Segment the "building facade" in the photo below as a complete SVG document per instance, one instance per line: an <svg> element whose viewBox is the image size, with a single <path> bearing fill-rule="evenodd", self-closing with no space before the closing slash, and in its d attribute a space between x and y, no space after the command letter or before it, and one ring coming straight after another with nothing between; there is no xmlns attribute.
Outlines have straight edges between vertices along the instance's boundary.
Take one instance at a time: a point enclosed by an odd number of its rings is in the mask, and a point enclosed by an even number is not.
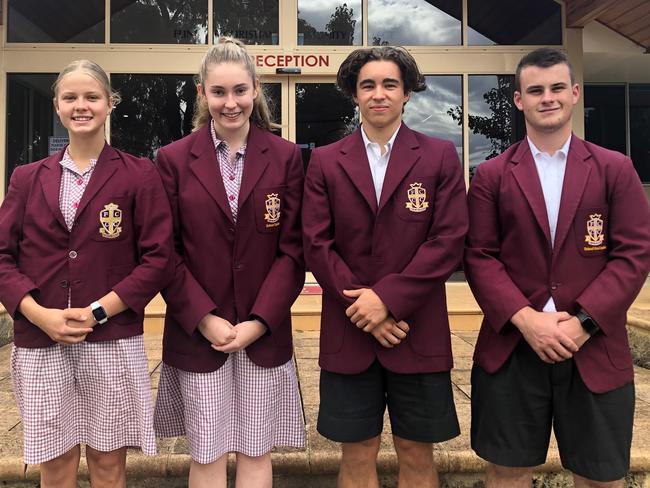
<svg viewBox="0 0 650 488"><path fill-rule="evenodd" d="M468 183L477 165L524 136L523 119L512 103L514 69L523 54L541 45L558 46L570 55L578 81L586 87L574 120L575 133L632 156L643 183L650 183L650 65L644 47L590 17L576 17L579 0L251 0L2 0L0 67L0 146L6 149L0 153L0 192L3 196L14 167L46 156L66 144L66 133L53 111L51 85L60 69L73 59L88 58L98 62L110 75L123 100L111 116L107 137L114 146L138 155L153 157L157 148L190 132L196 90L193 79L204 51L222 35L231 35L247 42L272 105L274 117L282 126L281 135L301 145L306 165L311 149L342 137L360 123L354 106L336 91L334 83L339 64L354 48L386 44L407 46L426 75L428 90L414 95L406 106L405 121L414 129L454 141Z"/></svg>

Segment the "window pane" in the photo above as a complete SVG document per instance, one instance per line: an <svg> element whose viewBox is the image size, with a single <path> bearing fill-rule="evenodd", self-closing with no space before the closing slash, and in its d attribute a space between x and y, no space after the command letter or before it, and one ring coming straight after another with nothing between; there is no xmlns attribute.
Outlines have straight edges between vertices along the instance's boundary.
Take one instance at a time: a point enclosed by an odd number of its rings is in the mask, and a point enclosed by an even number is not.
<svg viewBox="0 0 650 488"><path fill-rule="evenodd" d="M275 45L279 44L279 0L214 0L214 42L216 43L220 36L231 36L239 39L248 44L260 44Z"/></svg>
<svg viewBox="0 0 650 488"><path fill-rule="evenodd" d="M334 142L350 134L358 125L358 117L356 113L354 104L337 90L334 83L320 83L308 84L300 83L296 85L296 142L301 147L304 164L308 165L311 149Z"/></svg>
<svg viewBox="0 0 650 488"><path fill-rule="evenodd" d="M627 154L626 139L625 87L621 85L616 86L587 85L584 88L585 136L586 140L593 142L604 147Z"/></svg>
<svg viewBox="0 0 650 488"><path fill-rule="evenodd" d="M6 179L7 185L13 169L17 166L41 159L56 151L67 142L67 131L60 123L53 107L51 86L56 78L57 74L20 74L8 73L7 78L7 110ZM47 150L52 146L52 151Z"/></svg>
<svg viewBox="0 0 650 488"><path fill-rule="evenodd" d="M562 29L561 8L560 4L553 0L468 0L468 45L562 45Z"/></svg>
<svg viewBox="0 0 650 488"><path fill-rule="evenodd" d="M434 137L450 140L454 143L461 163L463 159L462 126L462 76L444 76L426 76L427 91L412 94L405 108L403 119L410 128Z"/></svg>
<svg viewBox="0 0 650 488"><path fill-rule="evenodd" d="M115 147L138 156L154 157L157 149L190 133L195 102L196 90L192 75L147 75L113 74L111 78L113 87L121 94L122 101L113 112L111 124L111 142Z"/></svg>
<svg viewBox="0 0 650 488"><path fill-rule="evenodd" d="M373 45L460 45L462 41L462 0L368 0L368 17L369 43ZM408 15L396 15L395 12L408 12Z"/></svg>
<svg viewBox="0 0 650 488"><path fill-rule="evenodd" d="M7 38L8 42L49 43L104 43L104 36L105 4L104 0L59 0L55 1L31 0L8 0L8 27Z"/></svg>
<svg viewBox="0 0 650 488"><path fill-rule="evenodd" d="M515 142L523 138L525 134L525 122L522 114L513 103L514 83L514 75L474 75L469 77L469 120L470 178L473 176L476 166L485 160L497 156Z"/></svg>
<svg viewBox="0 0 650 488"><path fill-rule="evenodd" d="M111 43L150 43L173 44L207 44L207 0L111 0Z"/></svg>
<svg viewBox="0 0 650 488"><path fill-rule="evenodd" d="M361 0L353 0L344 3L337 0L298 0L298 45L361 45L362 37Z"/></svg>
<svg viewBox="0 0 650 488"><path fill-rule="evenodd" d="M638 173L641 179L644 183L650 183L650 84L631 84L629 87L629 96L630 136L631 156Z"/></svg>

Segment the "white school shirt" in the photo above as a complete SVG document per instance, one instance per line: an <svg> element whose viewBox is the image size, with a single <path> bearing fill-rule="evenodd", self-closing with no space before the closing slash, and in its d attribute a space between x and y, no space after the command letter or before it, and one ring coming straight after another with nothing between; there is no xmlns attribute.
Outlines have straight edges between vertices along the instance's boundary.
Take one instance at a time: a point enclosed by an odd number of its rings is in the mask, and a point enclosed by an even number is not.
<svg viewBox="0 0 650 488"><path fill-rule="evenodd" d="M401 126L401 123L389 140L386 145L386 151L382 156L380 144L370 141L365 132L362 124L361 132L372 176L377 202L379 205L384 180L394 141Z"/></svg>
<svg viewBox="0 0 650 488"><path fill-rule="evenodd" d="M560 205L568 152L571 140L571 134L564 145L552 155L538 150L528 136L527 139L528 143L535 162L543 193L550 230L551 244L553 247L555 237ZM557 311L553 298L551 296L543 308L543 312L553 312Z"/></svg>

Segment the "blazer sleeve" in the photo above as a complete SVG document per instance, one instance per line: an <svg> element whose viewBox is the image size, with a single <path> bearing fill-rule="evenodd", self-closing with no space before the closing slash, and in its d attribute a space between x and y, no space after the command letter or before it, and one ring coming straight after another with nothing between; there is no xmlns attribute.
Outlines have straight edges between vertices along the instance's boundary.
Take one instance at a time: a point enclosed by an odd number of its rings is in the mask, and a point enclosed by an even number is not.
<svg viewBox="0 0 650 488"><path fill-rule="evenodd" d="M302 158L299 147L294 145L294 151L288 164L286 177L287 187L285 194L282 221L276 257L258 292L256 299L251 311L251 315L259 316L267 325L271 334L282 324L290 313L291 306L302 289L304 283L305 271L302 244L301 209L304 179Z"/></svg>
<svg viewBox="0 0 650 488"><path fill-rule="evenodd" d="M364 287L335 249L333 230L333 218L330 210L334 204L332 200L335 196L330 197L321 164L320 153L317 149L312 152L305 180L305 185L302 215L305 258L307 265L323 288L337 297L343 305L347 307L355 301L343 295L343 290L360 288Z"/></svg>
<svg viewBox="0 0 650 488"><path fill-rule="evenodd" d="M217 306L187 268L184 261L181 231L181 219L178 202L178 175L170 159L163 148L157 152L156 163L161 179L171 207L173 230L174 251L172 256L173 266L172 278L168 285L161 291L167 305L167 310L181 326L188 335L192 335L197 328L200 321L206 314L217 311Z"/></svg>
<svg viewBox="0 0 650 488"><path fill-rule="evenodd" d="M7 194L0 208L0 300L10 315L15 318L20 302L25 295L37 289L36 284L19 270L16 262L19 251L19 245L22 235L22 226L26 204L26 195L28 183L24 177L26 168L17 166L12 175Z"/></svg>
<svg viewBox="0 0 650 488"><path fill-rule="evenodd" d="M498 334L517 311L526 306L531 306L530 302L512 280L500 258L499 201L498 197L499 181L493 172L489 174L485 167L479 166L474 176L468 193L469 227L464 254L464 270L471 289L484 314L487 322Z"/></svg>
<svg viewBox="0 0 650 488"><path fill-rule="evenodd" d="M601 272L579 296L576 300L580 307L592 316L604 334L608 335L615 332L614 328L621 324L620 316L626 312L633 302L647 278L650 267L650 206L637 174L630 159L625 158L612 190L609 194L609 242L610 247L607 264Z"/></svg>
<svg viewBox="0 0 650 488"><path fill-rule="evenodd" d="M166 284L171 276L170 269L172 254L172 224L169 204L162 185L160 177L151 161L147 159L141 162L142 171L141 180L136 183L133 220L135 233L135 243L138 251L139 263L130 274L114 286L113 290L128 307L136 311L143 310L149 302Z"/></svg>
<svg viewBox="0 0 650 488"><path fill-rule="evenodd" d="M464 239L467 231L468 221L465 185L461 166L455 149L452 143L447 143L443 149L441 157L441 168L437 181L437 185L434 199L433 216L426 239L419 247L407 265L401 272L388 274L376 283L372 288L388 308L393 317L397 320L405 319L421 305L440 283L444 282L457 268L461 260Z"/></svg>

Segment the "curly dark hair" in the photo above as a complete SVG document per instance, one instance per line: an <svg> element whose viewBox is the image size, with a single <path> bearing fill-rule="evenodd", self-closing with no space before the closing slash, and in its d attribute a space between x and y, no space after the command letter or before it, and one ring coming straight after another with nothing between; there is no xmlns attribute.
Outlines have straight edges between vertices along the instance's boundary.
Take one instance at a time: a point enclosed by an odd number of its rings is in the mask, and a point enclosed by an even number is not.
<svg viewBox="0 0 650 488"><path fill-rule="evenodd" d="M426 89L425 79L419 69L415 60L407 50L401 47L382 46L354 50L343 62L338 71L336 84L338 89L345 95L350 98L356 95L356 86L360 70L367 63L371 61L392 61L399 67L404 87L405 94L422 91Z"/></svg>
<svg viewBox="0 0 650 488"><path fill-rule="evenodd" d="M516 69L515 78L514 82L516 91L521 91L521 72L525 67L534 66L540 68L548 68L560 64L566 64L569 69L571 84L575 84L575 74L566 54L558 49L546 47L542 47L531 52L522 57Z"/></svg>

